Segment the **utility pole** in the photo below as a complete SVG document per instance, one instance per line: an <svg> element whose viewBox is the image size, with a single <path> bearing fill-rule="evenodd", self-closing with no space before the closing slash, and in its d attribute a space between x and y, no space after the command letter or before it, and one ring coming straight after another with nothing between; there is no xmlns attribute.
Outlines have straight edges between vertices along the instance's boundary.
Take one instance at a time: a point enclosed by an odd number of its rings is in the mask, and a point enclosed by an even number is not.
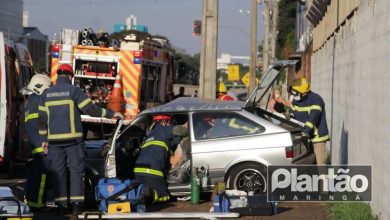
<svg viewBox="0 0 390 220"><path fill-rule="evenodd" d="M269 62L269 37L270 21L269 4L269 0L264 0L264 33L263 52L263 73L268 70Z"/></svg>
<svg viewBox="0 0 390 220"><path fill-rule="evenodd" d="M257 0L252 0L251 5L251 40L250 63L249 86L249 90L248 94L251 94L254 89L255 89L256 83L256 71L257 51Z"/></svg>
<svg viewBox="0 0 390 220"><path fill-rule="evenodd" d="M278 4L279 0L273 0L272 5L272 28L271 43L271 60L274 61L276 60L276 43L278 32Z"/></svg>
<svg viewBox="0 0 390 220"><path fill-rule="evenodd" d="M216 99L216 77L217 55L218 21L218 0L203 0L203 9L202 24L201 33L202 41L200 61L200 72L199 93L200 98L207 98Z"/></svg>

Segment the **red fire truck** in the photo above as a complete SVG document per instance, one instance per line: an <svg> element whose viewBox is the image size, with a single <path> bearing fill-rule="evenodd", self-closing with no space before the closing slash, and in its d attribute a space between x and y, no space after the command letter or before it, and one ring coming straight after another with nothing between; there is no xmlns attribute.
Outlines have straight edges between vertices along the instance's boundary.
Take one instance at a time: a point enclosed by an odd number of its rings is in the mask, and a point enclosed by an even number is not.
<svg viewBox="0 0 390 220"><path fill-rule="evenodd" d="M52 45L51 72L51 79L55 83L57 76L56 72L59 65L63 63L68 63L72 65L75 74L72 83L77 86L81 87L84 92L89 96L94 103L104 107L112 108L110 96L116 84L119 83L121 88L122 111L127 119L131 119L144 109L161 104L164 100L167 90L167 85L172 82L172 67L171 63L172 57L163 39L143 36L142 38L136 34L130 34L122 38L120 42L113 43L109 43L97 37L91 29L80 30L62 29L59 42L54 41ZM92 123L98 123L106 125L115 123L115 121L109 119L95 118L83 115L82 121ZM102 35L108 38L108 34ZM112 128L109 126L108 131Z"/></svg>

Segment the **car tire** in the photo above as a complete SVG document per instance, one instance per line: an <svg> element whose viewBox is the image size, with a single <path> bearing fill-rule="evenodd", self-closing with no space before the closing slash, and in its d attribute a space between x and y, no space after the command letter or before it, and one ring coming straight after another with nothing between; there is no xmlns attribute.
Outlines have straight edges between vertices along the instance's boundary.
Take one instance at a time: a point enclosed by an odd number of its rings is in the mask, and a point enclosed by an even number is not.
<svg viewBox="0 0 390 220"><path fill-rule="evenodd" d="M252 191L256 193L266 193L267 186L266 177L267 172L266 167L260 164L254 163L243 163L233 168L228 177L227 182L229 188L239 190L245 191L247 192Z"/></svg>

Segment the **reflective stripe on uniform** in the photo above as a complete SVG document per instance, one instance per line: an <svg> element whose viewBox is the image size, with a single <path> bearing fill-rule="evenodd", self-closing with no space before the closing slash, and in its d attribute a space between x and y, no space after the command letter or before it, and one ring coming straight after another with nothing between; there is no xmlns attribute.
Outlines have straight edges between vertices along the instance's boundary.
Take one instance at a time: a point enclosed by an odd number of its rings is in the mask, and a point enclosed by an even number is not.
<svg viewBox="0 0 390 220"><path fill-rule="evenodd" d="M59 197L55 198L55 200L56 202L67 201L68 198L66 197Z"/></svg>
<svg viewBox="0 0 390 220"><path fill-rule="evenodd" d="M107 112L106 109L102 108L102 110L101 117L105 117Z"/></svg>
<svg viewBox="0 0 390 220"><path fill-rule="evenodd" d="M76 132L75 125L74 114L74 103L72 100L68 99L66 100L60 100L52 101L48 101L45 103L48 109L52 106L61 106L68 105L69 107L69 115L70 131L69 133L57 134L51 134L49 131L48 135L48 139L51 140L66 139L75 138L79 138L83 136L84 135L80 132ZM50 111L46 111L48 112L49 119L50 117Z"/></svg>
<svg viewBox="0 0 390 220"><path fill-rule="evenodd" d="M35 203L36 202L27 201L27 203L30 207L41 208L43 207L43 204Z"/></svg>
<svg viewBox="0 0 390 220"><path fill-rule="evenodd" d="M84 196L70 196L70 200L73 201L83 201L84 200Z"/></svg>
<svg viewBox="0 0 390 220"><path fill-rule="evenodd" d="M40 130L37 132L41 135L47 135L48 131L47 133L47 130Z"/></svg>
<svg viewBox="0 0 390 220"><path fill-rule="evenodd" d="M292 104L291 109L299 112L309 112L309 114L311 110L317 110L322 111L322 107L319 105L313 105L304 107L296 106L298 105L293 105Z"/></svg>
<svg viewBox="0 0 390 220"><path fill-rule="evenodd" d="M312 139L312 141L313 143L324 142L330 139L329 135L325 135L327 136L320 137L316 137Z"/></svg>
<svg viewBox="0 0 390 220"><path fill-rule="evenodd" d="M153 202L164 202L169 200L170 198L169 194L168 196L160 197L159 196L156 190L153 190L154 194L154 198Z"/></svg>
<svg viewBox="0 0 390 220"><path fill-rule="evenodd" d="M134 173L143 173L150 174L162 177L165 176L162 174L164 173L158 170L146 168L134 168Z"/></svg>
<svg viewBox="0 0 390 220"><path fill-rule="evenodd" d="M32 150L32 155L39 153L40 153L44 152L43 147L39 147Z"/></svg>
<svg viewBox="0 0 390 220"><path fill-rule="evenodd" d="M314 128L314 125L309 121L308 121L304 124L307 126L312 129Z"/></svg>
<svg viewBox="0 0 390 220"><path fill-rule="evenodd" d="M46 112L46 107L44 106L40 106L39 104L38 109L41 111Z"/></svg>
<svg viewBox="0 0 390 220"><path fill-rule="evenodd" d="M32 119L35 119L39 117L39 114L37 113L30 113L32 114L28 114L25 118L25 122L27 122Z"/></svg>
<svg viewBox="0 0 390 220"><path fill-rule="evenodd" d="M75 132L73 133L57 134L49 134L48 137L49 140L68 139L73 138L78 138L83 137L83 133L81 132Z"/></svg>
<svg viewBox="0 0 390 220"><path fill-rule="evenodd" d="M40 186L39 190L38 199L38 204L42 204L42 201L45 187L46 179L46 174L42 174Z"/></svg>
<svg viewBox="0 0 390 220"><path fill-rule="evenodd" d="M231 119L229 123L229 127L239 129L241 129L248 132L248 134L252 134L256 132L259 128L253 127L255 128L250 128L244 125L242 126L236 123L236 119Z"/></svg>
<svg viewBox="0 0 390 220"><path fill-rule="evenodd" d="M151 146L151 145L155 145L159 146L163 148L167 151L169 151L168 145L165 142L161 141L149 141L145 143L141 148L145 148Z"/></svg>
<svg viewBox="0 0 390 220"><path fill-rule="evenodd" d="M78 105L79 108L81 109L85 107L87 105L92 102L90 98L88 98L86 99L79 104Z"/></svg>

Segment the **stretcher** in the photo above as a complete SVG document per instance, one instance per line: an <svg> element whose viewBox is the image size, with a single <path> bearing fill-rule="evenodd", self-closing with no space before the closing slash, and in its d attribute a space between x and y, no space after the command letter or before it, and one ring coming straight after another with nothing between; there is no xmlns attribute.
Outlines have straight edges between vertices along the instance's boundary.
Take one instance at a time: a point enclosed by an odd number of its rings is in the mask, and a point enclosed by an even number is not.
<svg viewBox="0 0 390 220"><path fill-rule="evenodd" d="M172 212L144 213L125 213L109 214L97 212L86 212L78 216L78 219L181 219L185 218L200 219L205 219L228 218L237 218L240 216L238 213L230 212L224 213L202 212Z"/></svg>
<svg viewBox="0 0 390 220"><path fill-rule="evenodd" d="M0 187L0 219L32 219L33 215L30 211L29 207L23 202L18 200L12 192L12 190L8 187Z"/></svg>

